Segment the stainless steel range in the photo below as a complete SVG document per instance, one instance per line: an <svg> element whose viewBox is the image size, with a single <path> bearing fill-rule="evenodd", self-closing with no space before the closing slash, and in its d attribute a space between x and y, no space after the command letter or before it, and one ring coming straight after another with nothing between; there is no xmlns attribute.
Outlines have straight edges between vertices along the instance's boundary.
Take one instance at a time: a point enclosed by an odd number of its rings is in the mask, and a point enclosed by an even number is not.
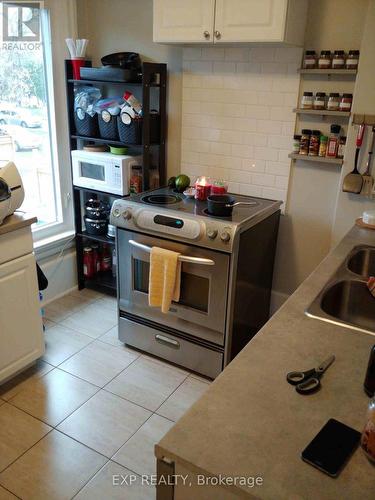
<svg viewBox="0 0 375 500"><path fill-rule="evenodd" d="M222 370L256 333L268 319L273 270L281 202L277 201L235 195L236 201L255 202L253 206L245 205L236 206L231 217L227 218L209 216L206 202L188 199L168 188L162 188L128 198L114 201L111 212L111 224L117 226L119 337L122 342L212 378L216 377ZM179 252L182 263L180 301L171 305L168 315L148 305L148 287L150 252L153 245Z"/></svg>

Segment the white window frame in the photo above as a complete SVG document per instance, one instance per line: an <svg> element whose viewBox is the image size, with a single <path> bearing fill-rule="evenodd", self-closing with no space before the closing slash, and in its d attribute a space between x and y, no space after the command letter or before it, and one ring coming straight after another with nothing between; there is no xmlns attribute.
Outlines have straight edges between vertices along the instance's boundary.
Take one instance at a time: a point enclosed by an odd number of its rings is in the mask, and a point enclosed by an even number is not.
<svg viewBox="0 0 375 500"><path fill-rule="evenodd" d="M34 245L37 252L54 248L59 241L63 243L74 234L73 190L71 177L70 154L70 143L69 139L64 60L67 56L65 38L77 37L76 0L45 0L40 2L43 10L41 14L43 21L43 31L50 34L50 41L47 36L43 38L45 61L52 61L52 65L45 63L46 79L46 87L48 98L49 130L51 145L51 155L53 182L55 191L56 213L57 221L46 225L33 227L33 235ZM49 16L44 15L43 11L47 11ZM16 4L18 0L10 0Z"/></svg>

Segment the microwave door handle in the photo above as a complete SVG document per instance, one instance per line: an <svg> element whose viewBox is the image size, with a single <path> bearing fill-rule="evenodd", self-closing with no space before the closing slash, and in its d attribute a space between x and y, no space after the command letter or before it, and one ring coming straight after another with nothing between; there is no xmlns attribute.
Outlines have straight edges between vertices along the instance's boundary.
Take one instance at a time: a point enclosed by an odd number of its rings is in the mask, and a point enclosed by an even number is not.
<svg viewBox="0 0 375 500"><path fill-rule="evenodd" d="M189 263L192 264L207 265L211 266L216 264L213 260L204 258L197 257L193 257L182 255L179 256L179 261ZM151 253L152 248L146 245L140 243L133 240L129 240L129 244L134 247L139 249L142 250L147 253Z"/></svg>

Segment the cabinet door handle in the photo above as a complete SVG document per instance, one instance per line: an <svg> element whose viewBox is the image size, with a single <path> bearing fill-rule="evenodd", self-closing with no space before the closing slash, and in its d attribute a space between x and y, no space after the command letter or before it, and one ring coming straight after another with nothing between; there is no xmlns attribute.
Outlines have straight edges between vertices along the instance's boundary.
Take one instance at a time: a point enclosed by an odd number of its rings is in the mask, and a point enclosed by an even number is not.
<svg viewBox="0 0 375 500"><path fill-rule="evenodd" d="M216 30L214 33L216 39L220 39L221 37L221 35L220 31Z"/></svg>
<svg viewBox="0 0 375 500"><path fill-rule="evenodd" d="M209 39L210 37L210 32L206 30L203 34L205 39Z"/></svg>

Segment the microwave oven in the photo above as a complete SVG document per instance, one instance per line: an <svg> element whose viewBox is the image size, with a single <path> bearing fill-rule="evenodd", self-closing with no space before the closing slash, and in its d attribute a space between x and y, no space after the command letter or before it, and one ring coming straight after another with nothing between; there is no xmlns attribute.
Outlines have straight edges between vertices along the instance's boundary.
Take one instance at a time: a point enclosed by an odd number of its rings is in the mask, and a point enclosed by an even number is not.
<svg viewBox="0 0 375 500"><path fill-rule="evenodd" d="M132 166L142 164L142 156L116 155L105 152L95 152L80 150L74 150L71 152L72 162L72 167L73 185L76 186L122 196L129 195L129 182Z"/></svg>

